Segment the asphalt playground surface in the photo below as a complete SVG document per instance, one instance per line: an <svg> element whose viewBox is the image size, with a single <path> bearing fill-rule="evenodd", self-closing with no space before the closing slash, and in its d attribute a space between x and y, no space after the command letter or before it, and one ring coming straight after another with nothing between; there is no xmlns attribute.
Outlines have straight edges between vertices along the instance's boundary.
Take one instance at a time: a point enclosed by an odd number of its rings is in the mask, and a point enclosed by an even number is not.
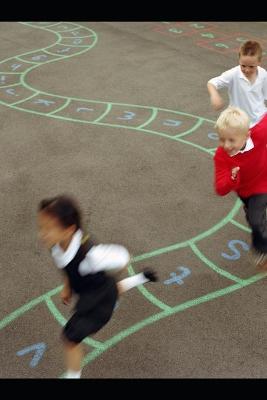
<svg viewBox="0 0 267 400"><path fill-rule="evenodd" d="M266 273L257 271L249 260L250 236L241 205L233 194L223 197L216 196L213 187L213 155L218 142L213 126L218 114L211 110L206 86L207 80L236 65L238 48L242 40L259 40L264 50L263 67L267 67L267 22L46 22L0 22L0 134L1 152L0 197L1 251L0 282L1 294L0 317L0 378L57 378L62 376L64 368L60 335L62 327L73 311L60 303L61 277L48 254L37 241L36 213L37 205L42 198L64 193L72 194L80 201L86 226L103 243L122 243L133 254L134 260L124 278L149 266L157 271L160 281L132 289L121 297L112 319L101 331L84 342L86 354L82 378L267 378L267 354Z"/></svg>

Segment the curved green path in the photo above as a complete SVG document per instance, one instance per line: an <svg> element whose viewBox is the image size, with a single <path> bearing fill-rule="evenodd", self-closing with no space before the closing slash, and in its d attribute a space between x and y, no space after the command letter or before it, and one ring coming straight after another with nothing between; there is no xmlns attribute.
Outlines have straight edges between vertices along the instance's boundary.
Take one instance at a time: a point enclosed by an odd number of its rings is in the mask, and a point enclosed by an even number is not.
<svg viewBox="0 0 267 400"><path fill-rule="evenodd" d="M0 62L0 104L16 110L62 120L111 127L117 127L158 136L192 146L198 150L205 152L212 156L215 148L206 148L190 141L185 138L198 129L204 123L213 124L214 121L189 114L168 109L129 104L106 102L62 96L38 90L30 86L26 80L27 74L42 65L79 55L93 48L97 42L97 34L90 29L75 23L44 23L39 22L30 23L22 22L22 24L31 28L38 28L55 34L57 40L49 46L9 58ZM242 279L218 267L201 252L198 247L198 242L208 237L223 228L229 223L244 231L249 232L247 227L234 220L241 203L237 200L227 216L208 230L186 241L170 245L144 254L138 255L133 258L134 263L182 248L186 248L201 260L206 266L227 279L232 280L233 284L227 287L171 307L154 296L143 285L138 288L146 299L159 308L159 312L119 332L108 340L100 342L88 337L85 342L94 349L85 357L84 365L89 363L105 351L133 333L159 320L200 304L228 294L247 286L265 277L267 273L259 273L247 279ZM62 286L58 287L28 302L8 315L0 321L0 330L20 316L42 302L46 302L48 308L59 323L64 326L66 320L56 307L51 298L61 290ZM188 129L181 131L178 117L186 118ZM143 119L141 123L134 123L134 116L140 114ZM132 264L129 268L129 275L135 274ZM161 126L161 128L155 127L155 122ZM170 127L175 127L174 134Z"/></svg>

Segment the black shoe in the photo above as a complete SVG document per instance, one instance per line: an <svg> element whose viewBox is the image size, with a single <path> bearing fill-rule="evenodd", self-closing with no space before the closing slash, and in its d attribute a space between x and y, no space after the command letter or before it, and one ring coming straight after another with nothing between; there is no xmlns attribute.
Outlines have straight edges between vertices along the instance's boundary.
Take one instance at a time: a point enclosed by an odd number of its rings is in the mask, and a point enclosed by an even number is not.
<svg viewBox="0 0 267 400"><path fill-rule="evenodd" d="M143 271L144 276L151 281L154 282L158 281L158 278L156 272L151 269L148 268Z"/></svg>

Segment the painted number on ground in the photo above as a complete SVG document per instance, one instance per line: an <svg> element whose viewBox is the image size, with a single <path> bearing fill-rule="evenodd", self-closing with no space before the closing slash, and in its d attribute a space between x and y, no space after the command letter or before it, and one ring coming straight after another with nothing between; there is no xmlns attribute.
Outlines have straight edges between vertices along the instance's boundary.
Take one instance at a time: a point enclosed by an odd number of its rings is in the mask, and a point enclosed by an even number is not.
<svg viewBox="0 0 267 400"><path fill-rule="evenodd" d="M126 114L122 117L117 117L117 119L125 120L129 120L133 119L136 114L132 112L126 111L124 111L124 114Z"/></svg>
<svg viewBox="0 0 267 400"><path fill-rule="evenodd" d="M208 138L212 140L218 140L218 134L215 132L209 132L208 134Z"/></svg>
<svg viewBox="0 0 267 400"><path fill-rule="evenodd" d="M32 359L31 360L29 365L33 368L36 367L43 355L47 347L45 343L41 342L24 348L20 350L16 353L19 356L24 356L24 355L34 351L34 354Z"/></svg>
<svg viewBox="0 0 267 400"><path fill-rule="evenodd" d="M171 278L164 281L164 284L168 285L171 284L176 283L180 285L181 285L185 282L182 280L191 274L191 270L189 268L182 266L176 268L180 271L180 275L175 272L170 273Z"/></svg>
<svg viewBox="0 0 267 400"><path fill-rule="evenodd" d="M232 254L222 253L221 254L222 257L229 260L238 260L240 257L240 252L236 247L237 245L243 249L244 251L248 251L249 249L249 245L245 242L241 240L231 240L228 242L228 246L229 248L232 252Z"/></svg>

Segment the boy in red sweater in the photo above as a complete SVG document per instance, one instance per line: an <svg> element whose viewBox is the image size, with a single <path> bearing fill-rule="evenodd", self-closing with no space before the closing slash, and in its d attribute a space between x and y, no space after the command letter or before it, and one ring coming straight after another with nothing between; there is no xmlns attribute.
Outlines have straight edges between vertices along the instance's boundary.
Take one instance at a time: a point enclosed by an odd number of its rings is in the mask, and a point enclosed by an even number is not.
<svg viewBox="0 0 267 400"><path fill-rule="evenodd" d="M267 202L267 115L264 116L256 125L249 129L250 120L247 114L242 110L236 107L229 107L220 114L215 126L219 136L219 146L216 151L214 158L215 170L215 189L218 195L224 196L231 191L235 191L244 204L244 208L247 220L252 230L252 243L253 247L256 252L256 258L255 262L257 266L266 266L267 262L267 218L266 214Z"/></svg>

